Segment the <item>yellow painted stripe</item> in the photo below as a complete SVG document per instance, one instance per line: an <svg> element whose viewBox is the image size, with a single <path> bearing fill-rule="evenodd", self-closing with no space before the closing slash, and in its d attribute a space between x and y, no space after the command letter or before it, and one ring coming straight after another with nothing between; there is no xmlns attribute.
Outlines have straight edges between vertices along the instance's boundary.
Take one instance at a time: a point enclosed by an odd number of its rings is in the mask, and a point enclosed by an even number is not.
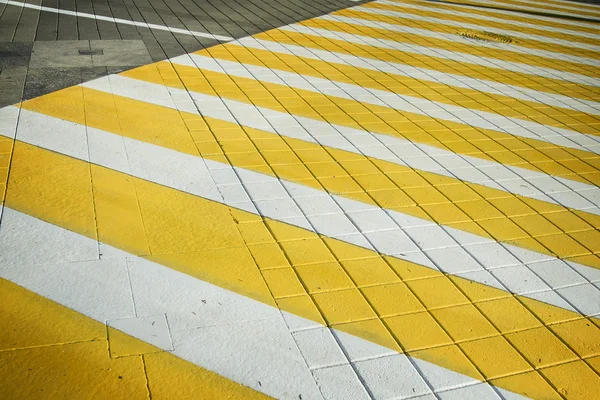
<svg viewBox="0 0 600 400"><path fill-rule="evenodd" d="M130 356L113 358L109 354L109 342L105 325L5 280L0 278L0 293L3 300L0 304L0 314L5 328L0 334L0 397L6 400L43 398L66 399L97 398L115 399L124 398L148 398L150 392L153 398L171 398L176 393L178 399L218 398L255 399L267 399L267 396L192 364L116 330L110 332L110 346L117 346Z"/></svg>
<svg viewBox="0 0 600 400"><path fill-rule="evenodd" d="M483 93L475 90L462 88L429 81L344 65L258 49L246 48L234 45L223 45L197 52L201 55L209 55L214 58L254 65L306 75L400 94L422 98L433 101L497 114L504 116L575 131L585 134L600 135L600 116L593 115L562 108L543 105L531 101L519 100L506 96Z"/></svg>
<svg viewBox="0 0 600 400"><path fill-rule="evenodd" d="M24 108L62 119L82 124L176 150L264 173L371 204L430 220L475 234L562 258L579 257L580 262L593 267L599 266L595 253L600 252L600 216L568 209L564 207L439 175L420 171L388 162L369 158L356 154L294 139L282 138L275 134L250 128L242 129L236 124L206 117L202 119L182 112L85 88L70 88L22 103ZM120 217L120 225L110 227L120 232L123 226L132 226L127 232L132 238L144 236L140 216L131 212ZM99 218L108 218L119 211L110 209L108 197L97 206ZM189 120L199 119L204 129L195 128L190 135L182 119ZM114 197L111 188L117 186L112 183L97 194L103 200L105 192ZM135 195L122 196L130 205L129 210L135 209ZM143 241L130 250L148 254ZM112 236L112 232L99 229L100 235ZM76 115L72 114L76 104L82 104ZM595 261L587 262L583 256L591 257Z"/></svg>
<svg viewBox="0 0 600 400"><path fill-rule="evenodd" d="M440 48L445 50L477 56L497 59L510 62L516 62L538 67L550 68L561 71L568 72L594 77L600 76L600 67L559 60L535 55L518 53L507 50L497 49L492 50L475 45L468 44L463 41L456 41L437 39L432 37L363 26L358 25L319 19L312 19L298 23L304 26L365 36L372 38L383 39L433 48Z"/></svg>
<svg viewBox="0 0 600 400"><path fill-rule="evenodd" d="M439 2L435 3L435 7L441 10L462 11L466 11L474 16L480 15L483 16L492 16L506 19L507 17L506 11L499 5L495 5L491 7L483 8L481 7L481 3L475 3L464 0L458 1L454 1L445 2L451 4L444 4ZM563 29L567 29L581 32L585 32L594 34L598 34L598 29L584 26L578 26L562 23L561 19L557 18L551 21L543 20L539 19L534 16L530 17L510 13L510 20ZM410 0L391 0L399 4L406 3L418 4L420 3ZM462 7L458 7L451 5L452 3L460 5L472 5L477 6L468 8ZM509 7L507 10L511 10Z"/></svg>
<svg viewBox="0 0 600 400"><path fill-rule="evenodd" d="M230 77L225 74L164 62L153 66L143 67L125 72L124 76L160 84L179 86L183 84L189 90L209 94L217 92L220 96L314 119L365 130L399 137L480 158L578 180L582 178L594 183L600 166L600 156L584 151L564 148L545 142L517 137L496 131L476 129L464 124L437 120L426 116L397 111L386 107L362 103L280 85L262 82L246 78ZM564 160L559 164L553 163L553 159Z"/></svg>
<svg viewBox="0 0 600 400"><path fill-rule="evenodd" d="M405 17L397 16L387 16L359 11L352 8L338 11L333 14L338 15L414 27L433 30L437 32L448 33L456 33L463 30L455 25L429 22L411 19L411 14L426 17L431 17L467 24L481 25L481 30L488 28L496 28L519 32L519 36L514 38L519 46L527 47L593 58L600 57L599 52L579 48L544 42L527 37L528 33L550 38L562 39L585 44L598 45L598 40L559 32L554 32L519 26L510 25L510 21L503 23L461 16L451 15L443 12L429 11L424 11L411 8L402 7L402 4L392 5L372 2L363 5L367 8L401 12L409 15Z"/></svg>
<svg viewBox="0 0 600 400"><path fill-rule="evenodd" d="M472 78L499 82L509 85L513 85L543 92L553 93L586 100L598 101L598 88L592 86L580 85L560 80L513 72L500 69L490 68L468 63L460 62L417 54L365 45L350 43L345 41L325 38L319 36L279 30L276 29L253 36L260 39L324 50L384 61L405 64L420 68L425 68L437 71L468 76Z"/></svg>
<svg viewBox="0 0 600 400"><path fill-rule="evenodd" d="M274 303L270 293L277 292L279 307L396 350L403 351L441 366L481 379L492 379L526 372L517 385L513 379L496 383L509 390L550 396L553 390L532 368L553 363L561 363L600 351L600 328L578 314L533 300L512 296L505 292L460 278L446 276L430 269L331 239L321 237L315 233L241 211L223 205L16 141L7 199L7 206L60 226L94 238L94 233L85 230L80 220L93 220L97 189L112 183L126 180L132 183L139 202L139 211L144 217L146 236L152 251L151 260L265 302ZM526 341L532 328L544 333L542 341L543 349L559 349L542 355ZM120 248L132 248L129 236L113 230L105 241ZM118 223L121 215L115 214L96 221L98 231L105 231L104 225ZM264 274L269 290L261 277L261 268L279 266L277 278ZM118 204L121 197L117 191L127 192L131 189L117 185L111 201ZM579 334L582 321L593 327L584 337ZM180 137L175 130L172 134L183 142L190 140L188 135ZM369 282L369 286L360 286L359 279ZM571 374L570 368L564 368L567 375Z"/></svg>

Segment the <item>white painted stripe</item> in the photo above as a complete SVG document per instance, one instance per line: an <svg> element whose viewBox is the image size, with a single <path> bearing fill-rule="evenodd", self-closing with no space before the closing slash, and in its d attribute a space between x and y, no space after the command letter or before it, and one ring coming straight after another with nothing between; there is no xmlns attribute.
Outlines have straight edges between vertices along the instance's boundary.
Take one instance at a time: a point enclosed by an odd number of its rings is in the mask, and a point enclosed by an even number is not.
<svg viewBox="0 0 600 400"><path fill-rule="evenodd" d="M8 208L0 231L0 259L13 262L10 266L0 262L0 276L29 290L103 323L111 319L165 315L173 342L171 354L276 398L291 399L338 399L340 394L349 399L383 399L380 393L396 398L430 394L460 387L465 391L487 388L493 394L493 386L425 361L407 356L335 329L329 329L315 323L114 248L109 250L116 258L99 260L96 241ZM120 329L143 341L152 342L149 331L143 331L121 324ZM90 249L88 256L66 262L60 262L65 253L80 252L81 247ZM11 241L15 232L22 240L15 245ZM331 361L325 365L315 365L315 361ZM501 390L512 398L521 398L515 394ZM363 387L370 387L372 398ZM30 242L46 246L30 246ZM399 386L389 382L403 382ZM58 262L45 262L48 258Z"/></svg>
<svg viewBox="0 0 600 400"><path fill-rule="evenodd" d="M600 188L575 181L551 176L547 174L510 166L452 152L424 144L414 143L408 140L327 123L255 106L255 105L182 90L131 79L113 74L110 78L111 87L100 80L82 84L87 87L142 101L191 113L203 115L274 133L280 135L355 153L420 170L454 178L519 195L575 208L580 207L586 211L595 214L600 214ZM173 101L171 95L180 99L188 97L187 101Z"/></svg>
<svg viewBox="0 0 600 400"><path fill-rule="evenodd" d="M348 65L359 68L368 69L411 78L439 83L496 95L507 96L513 98L586 113L600 115L600 102L591 101L515 86L489 80L477 79L462 75L448 73L431 69L410 66L406 64L389 62L363 57L300 46L259 39L252 37L247 37L228 43L228 45L240 45L247 48L252 48L334 63Z"/></svg>
<svg viewBox="0 0 600 400"><path fill-rule="evenodd" d="M40 6L33 4L8 0L0 0L0 2L8 5L38 10L58 14L74 16L81 18L93 19L127 25L142 27L150 29L166 31L174 33L189 35L197 37L213 39L219 41L230 41L234 38L220 35L214 35L209 33L194 31L178 28L173 28L156 24L150 24L145 22L133 21L86 13L82 12L59 9L50 7Z"/></svg>
<svg viewBox="0 0 600 400"><path fill-rule="evenodd" d="M493 0L469 0L475 3L480 3L486 5L486 6L495 5L510 9L523 10L551 14L559 16L566 16L580 18L585 18L592 21L600 22L600 18L597 18L593 16L584 16L580 14L564 12L553 10L549 10L543 6L539 7L532 7L524 5L518 5L508 4ZM563 22L562 18L560 21Z"/></svg>
<svg viewBox="0 0 600 400"><path fill-rule="evenodd" d="M259 215L280 221L355 245L418 264L542 301L566 309L575 309L585 315L600 314L600 290L582 275L600 281L600 270L564 261L532 251L505 244L408 215L363 203L270 176L185 154L125 137L120 141L113 140L117 135L22 109L16 138L30 144L119 171L169 187L203 197L212 198L214 191L206 180L206 168L215 177L229 171L231 179L217 187L224 199L215 201ZM22 259L12 257L0 265L8 265ZM552 273L545 276L545 264L552 264ZM96 81L108 85L108 79L102 78ZM561 276L560 282L553 282L552 277ZM52 125L57 128L62 123L63 129L47 129Z"/></svg>
<svg viewBox="0 0 600 400"><path fill-rule="evenodd" d="M506 29L444 19L408 13L405 11L393 11L375 8L365 7L354 7L353 10L379 15L404 18L412 20L421 21L466 29L482 30L499 34L511 36L523 39L523 34L527 40L536 40L545 43L551 43L571 48L575 47L592 51L600 51L600 45L596 45L581 43L575 41L559 39L547 36ZM510 51L529 53L525 51L530 49L511 44L505 48ZM539 52L534 54L552 58L552 52ZM568 55L563 55L565 60L576 62L577 57L572 58ZM456 35L446 35L447 40L456 40ZM585 61L584 63L589 63L589 58L580 57ZM390 24L382 25L385 30L391 28L384 27ZM390 2L382 2L380 3L390 4ZM589 65L597 65L598 61L596 59L596 64ZM482 42L478 42L475 44L482 44Z"/></svg>
<svg viewBox="0 0 600 400"><path fill-rule="evenodd" d="M496 9L490 4L483 4L491 7L480 7L476 5L457 3L459 2L446 2L442 5L466 9L471 9L475 8L479 11L494 15L499 15L497 14L515 16L532 20L537 20L552 23L554 24L567 25L578 27L590 28L595 30L599 27L594 23L588 23L566 19L559 19L555 17L543 16L525 12L512 11L508 11L504 9ZM501 8L505 4L498 4ZM405 4L401 0L400 3ZM509 14L505 13L509 12Z"/></svg>
<svg viewBox="0 0 600 400"><path fill-rule="evenodd" d="M472 40L457 34L451 33L441 33L433 30L416 28L395 24L374 21L358 18L354 18L336 15L326 15L314 19L321 20L345 23L374 28L383 29L395 32L418 35L428 38L437 39L460 43L467 45L496 50L503 50L513 52L519 54L523 54L547 58L551 60L558 60L592 66L598 66L600 63L599 59L584 57L532 48L523 47L513 43L491 42ZM496 31L493 29L487 29L490 31ZM395 40L391 38L388 40Z"/></svg>
<svg viewBox="0 0 600 400"><path fill-rule="evenodd" d="M217 59L196 54L191 54L172 58L171 62L235 76L262 81L308 91L357 101L368 104L391 108L400 111L413 113L445 121L464 124L484 129L489 129L516 136L529 138L543 141L566 147L600 153L600 137L582 134L569 129L546 126L535 122L508 117L498 114L431 101L423 98L403 95L382 90L367 88L357 85L340 82L336 82L321 78L247 64Z"/></svg>
<svg viewBox="0 0 600 400"><path fill-rule="evenodd" d="M394 5L399 7L423 11L434 11L443 13L449 15L471 18L483 21L488 21L501 23L519 27L529 28L556 33L560 33L594 39L600 39L600 36L592 33L555 27L546 26L537 24L496 17L489 15L473 14L473 13L447 9L440 9L434 6L427 5L426 2L415 3L390 1L385 0L375 2L382 4ZM362 11L366 11L367 7L357 6L353 8ZM385 11L373 8L368 8L369 12L374 12L372 10Z"/></svg>
<svg viewBox="0 0 600 400"><path fill-rule="evenodd" d="M544 67L538 67L527 64L506 61L490 57L481 57L442 49L392 41L330 30L309 27L296 24L278 28L285 31L290 31L353 43L407 52L422 55L452 60L453 61L469 63L492 68L539 76L581 84L596 86L600 86L600 79L587 76Z"/></svg>

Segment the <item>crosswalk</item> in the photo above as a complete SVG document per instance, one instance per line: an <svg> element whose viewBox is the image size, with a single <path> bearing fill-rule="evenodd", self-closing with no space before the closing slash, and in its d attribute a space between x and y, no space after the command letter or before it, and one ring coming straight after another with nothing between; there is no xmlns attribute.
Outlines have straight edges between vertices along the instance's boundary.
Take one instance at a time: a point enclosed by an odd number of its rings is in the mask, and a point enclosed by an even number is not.
<svg viewBox="0 0 600 400"><path fill-rule="evenodd" d="M53 363L76 365L52 394L58 398L88 391L119 399L119 385L127 384L128 398L199 398L262 398L308 399L597 398L600 379L600 31L593 21L600 18L600 7L563 1L489 1L433 2L409 0L379 0L95 80L0 109L0 289L13 306L1 308L25 334L0 334L0 377L13 383L0 391L8 399L23 385L33 392L53 373ZM38 371L34 382L27 370L8 368L13 364L31 365ZM57 345L67 349L57 362Z"/></svg>

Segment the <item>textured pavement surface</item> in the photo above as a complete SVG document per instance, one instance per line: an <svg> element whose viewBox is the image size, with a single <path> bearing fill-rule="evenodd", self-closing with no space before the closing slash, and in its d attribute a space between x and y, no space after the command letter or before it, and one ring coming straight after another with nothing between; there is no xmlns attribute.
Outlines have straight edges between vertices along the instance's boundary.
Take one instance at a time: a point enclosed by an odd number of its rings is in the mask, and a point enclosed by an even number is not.
<svg viewBox="0 0 600 400"><path fill-rule="evenodd" d="M223 13L240 29L185 25L198 47L180 49L155 55L145 35L179 36L164 27L179 28L154 4L162 29L127 25L143 38L78 35L56 41L10 41L10 52L28 55L6 59L29 71L81 68L81 80L0 109L0 287L0 318L0 398L196 399L201 398L364 399L597 399L600 377L600 6L563 1L487 0L436 1L378 0L331 12L323 3L297 3L299 8L324 10L319 15L294 14L245 26L229 10ZM203 44L190 31L233 37ZM226 3L201 3L222 11ZM92 68L103 68L103 73L84 75ZM5 6L2 18L18 6Z"/></svg>

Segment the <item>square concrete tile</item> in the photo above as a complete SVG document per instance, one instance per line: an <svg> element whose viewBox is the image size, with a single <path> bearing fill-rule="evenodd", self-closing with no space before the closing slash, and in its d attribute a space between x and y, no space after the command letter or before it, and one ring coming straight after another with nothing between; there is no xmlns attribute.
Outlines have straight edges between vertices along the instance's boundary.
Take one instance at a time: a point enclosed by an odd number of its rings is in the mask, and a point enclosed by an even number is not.
<svg viewBox="0 0 600 400"><path fill-rule="evenodd" d="M38 41L34 42L30 62L30 68L68 67L93 67L92 56L79 54L79 50L90 50L90 43L85 39L80 41Z"/></svg>
<svg viewBox="0 0 600 400"><path fill-rule="evenodd" d="M30 68L75 67L138 66L153 62L142 40L81 40L77 41L34 42L30 64Z"/></svg>
<svg viewBox="0 0 600 400"><path fill-rule="evenodd" d="M137 66L151 63L152 59L143 41L141 40L92 40L90 43L90 50L102 50L102 54L98 54L92 55L92 61L94 66Z"/></svg>

